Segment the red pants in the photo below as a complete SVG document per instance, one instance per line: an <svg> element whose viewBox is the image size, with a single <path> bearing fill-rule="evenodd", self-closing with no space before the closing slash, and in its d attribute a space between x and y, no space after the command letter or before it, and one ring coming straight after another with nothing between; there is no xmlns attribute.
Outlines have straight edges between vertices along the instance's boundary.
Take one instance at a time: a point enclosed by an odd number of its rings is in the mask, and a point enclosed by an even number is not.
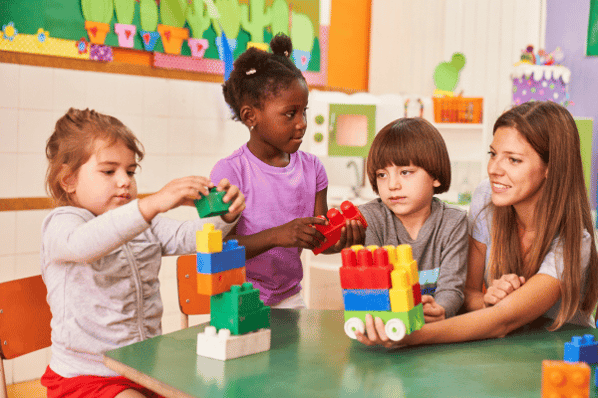
<svg viewBox="0 0 598 398"><path fill-rule="evenodd" d="M79 376L70 378L65 378L57 374L48 366L45 373L41 379L41 384L47 388L47 398L84 398L88 397L99 398L113 398L120 393L128 389L132 389L138 391L151 398L164 398L156 393L124 377Z"/></svg>

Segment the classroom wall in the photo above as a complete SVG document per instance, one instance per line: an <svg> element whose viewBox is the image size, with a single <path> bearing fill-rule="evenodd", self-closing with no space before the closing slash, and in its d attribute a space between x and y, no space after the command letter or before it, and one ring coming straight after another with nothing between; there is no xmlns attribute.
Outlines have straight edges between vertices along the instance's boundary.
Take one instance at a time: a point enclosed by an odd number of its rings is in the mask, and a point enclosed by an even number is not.
<svg viewBox="0 0 598 398"><path fill-rule="evenodd" d="M570 97L574 104L567 107L574 117L589 117L593 119L593 132L594 138L598 133L598 108L596 104L596 94L598 90L598 56L586 56L586 44L588 28L590 0L569 0L565 2L558 0L547 0L546 35L546 51L551 51L560 46L565 54L564 64L572 71L569 89ZM592 186L596 188L597 180L596 166L597 162L595 155L598 151L598 141L595 137L593 141L593 158L591 170L595 172L591 174ZM592 207L596 207L596 197L591 197Z"/></svg>
<svg viewBox="0 0 598 398"><path fill-rule="evenodd" d="M31 197L47 196L44 190L44 177L47 165L44 154L46 141L52 132L53 124L71 106L81 108L87 107L115 116L129 126L145 146L146 154L137 177L140 193L155 192L173 178L194 174L207 176L215 162L246 142L249 134L242 124L231 120L228 109L222 97L220 84L49 68L4 63L0 63L0 177L0 198ZM0 212L0 282L36 275L40 273L41 222L50 210ZM165 332L178 330L180 326L175 275L175 258L164 258L160 277L162 285L161 291L165 307L163 322ZM11 383L38 378L43 374L50 356L48 348L7 362L7 383ZM169 217L183 219L197 217L196 209L189 207L168 212Z"/></svg>

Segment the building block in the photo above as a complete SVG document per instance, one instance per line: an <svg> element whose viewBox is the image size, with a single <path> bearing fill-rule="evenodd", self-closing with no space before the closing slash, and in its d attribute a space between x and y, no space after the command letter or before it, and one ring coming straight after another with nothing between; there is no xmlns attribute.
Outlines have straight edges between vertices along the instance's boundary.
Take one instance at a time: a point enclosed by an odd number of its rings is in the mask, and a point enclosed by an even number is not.
<svg viewBox="0 0 598 398"><path fill-rule="evenodd" d="M227 213L231 203L224 203L223 198L227 192L223 191L217 191L216 188L211 188L208 195L194 201L197 210L200 218L204 218L208 217L219 216Z"/></svg>
<svg viewBox="0 0 598 398"><path fill-rule="evenodd" d="M219 330L223 328L225 329L229 329L231 334L236 335L245 334L257 330L270 327L270 307L266 306L245 316L237 316L232 313L223 313L215 312L212 308L210 321L210 325L215 327Z"/></svg>
<svg viewBox="0 0 598 398"><path fill-rule="evenodd" d="M395 269L402 267L407 268L410 272L410 284L412 285L419 282L418 267L416 260L413 259L411 246L406 244L396 246L396 263L392 263Z"/></svg>
<svg viewBox="0 0 598 398"><path fill-rule="evenodd" d="M222 230L215 230L214 224L206 223L201 231L196 231L196 251L202 253L214 253L221 252L223 247L222 236Z"/></svg>
<svg viewBox="0 0 598 398"><path fill-rule="evenodd" d="M245 267L241 267L213 274L208 274L196 273L197 285L197 292L202 295L213 296L230 290L233 285L242 285L246 280L246 271Z"/></svg>
<svg viewBox="0 0 598 398"><path fill-rule="evenodd" d="M568 362L584 362L590 364L594 364L598 363L598 344L592 334L587 334L583 336L573 336L570 342L564 343L564 360Z"/></svg>
<svg viewBox="0 0 598 398"><path fill-rule="evenodd" d="M423 304L420 303L408 312L408 314L412 331L415 331L421 329L425 323L425 320L423 310Z"/></svg>
<svg viewBox="0 0 598 398"><path fill-rule="evenodd" d="M376 249L373 253L365 247L357 252L351 248L342 249L341 253L343 266L339 269L341 286L344 289L388 289L392 286L390 275L393 268L388 261L388 255L385 249L381 248Z"/></svg>
<svg viewBox="0 0 598 398"><path fill-rule="evenodd" d="M407 312L414 307L414 301L413 290L409 280L410 277L409 270L400 268L392 271L391 275L392 283L392 289L389 290L389 295L392 312Z"/></svg>
<svg viewBox="0 0 598 398"><path fill-rule="evenodd" d="M421 303L421 295L422 297L421 289L419 283L415 283L417 284L412 285L412 287L414 306L415 306Z"/></svg>
<svg viewBox="0 0 598 398"><path fill-rule="evenodd" d="M270 307L264 305L259 296L259 290L254 288L251 283L247 282L240 286L236 285L232 286L230 291L219 294L211 297L211 315L210 324L219 329L224 328L229 329L232 334L242 334L262 328L267 328L270 324Z"/></svg>
<svg viewBox="0 0 598 398"><path fill-rule="evenodd" d="M327 225L315 225L314 227L324 235L326 239L319 247L313 250L314 255L318 254L332 246L340 240L342 227L345 226L347 220L355 220L360 221L364 228L367 228L367 222L359 210L350 201L344 201L340 207L340 211L336 209L329 209L326 216L329 222ZM324 218L323 216L319 216L319 218Z"/></svg>
<svg viewBox="0 0 598 398"><path fill-rule="evenodd" d="M387 289L343 289L343 294L344 306L346 311L390 311L391 307L390 305L389 292Z"/></svg>
<svg viewBox="0 0 598 398"><path fill-rule="evenodd" d="M216 295L211 298L211 306L212 312L225 313L229 313L237 316L245 316L259 310L264 307L264 303L259 297L259 290L253 287L252 283L246 282L241 285L233 285L230 290L221 294Z"/></svg>
<svg viewBox="0 0 598 398"><path fill-rule="evenodd" d="M245 246L239 246L236 240L231 239L223 243L223 248L221 252L215 253L202 253L198 252L196 255L197 259L197 273L209 274L221 272L237 268L245 267Z"/></svg>
<svg viewBox="0 0 598 398"><path fill-rule="evenodd" d="M563 361L545 360L542 363L542 387L541 398L564 397L588 398L590 395L590 378L591 368L585 363L568 363Z"/></svg>
<svg viewBox="0 0 598 398"><path fill-rule="evenodd" d="M399 313L386 311L351 311L345 310L344 314L345 324L345 332L349 337L354 339L356 330L363 332L365 329L365 317L367 313L375 317L381 318L385 325L388 337L396 341L413 332L420 329L424 323L423 308L421 304L408 311ZM403 333L400 332L402 328Z"/></svg>
<svg viewBox="0 0 598 398"><path fill-rule="evenodd" d="M271 338L271 333L270 329L263 329L250 333L238 336L234 336L226 329L222 329L216 334L216 328L208 325L203 332L198 334L196 351L198 355L223 361L230 359L246 356L270 350Z"/></svg>

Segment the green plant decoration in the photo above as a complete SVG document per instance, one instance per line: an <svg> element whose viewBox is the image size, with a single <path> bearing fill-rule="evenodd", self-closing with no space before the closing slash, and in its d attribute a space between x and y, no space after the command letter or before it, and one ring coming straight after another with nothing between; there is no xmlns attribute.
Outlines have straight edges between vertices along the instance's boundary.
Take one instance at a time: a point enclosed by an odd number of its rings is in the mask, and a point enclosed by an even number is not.
<svg viewBox="0 0 598 398"><path fill-rule="evenodd" d="M317 37L315 37L311 52L311 58L307 69L308 71L317 72L321 72L321 64L320 66L321 58L321 51L319 41Z"/></svg>
<svg viewBox="0 0 598 398"><path fill-rule="evenodd" d="M214 0L214 3L218 10L220 18L216 19L213 19L213 26L218 36L222 36L222 31L223 29L228 39L236 39L239 32L240 26L241 13L238 0Z"/></svg>
<svg viewBox="0 0 598 398"><path fill-rule="evenodd" d="M293 48L302 51L310 52L313 44L314 34L313 24L307 15L299 13L292 12L291 39L293 44Z"/></svg>
<svg viewBox="0 0 598 398"><path fill-rule="evenodd" d="M458 52L453 54L450 62L441 62L435 69L433 77L436 89L445 92L453 92L459 81L459 73L466 63L465 56L461 53Z"/></svg>
<svg viewBox="0 0 598 398"><path fill-rule="evenodd" d="M135 0L114 0L114 5L116 12L118 23L123 24L132 24L135 12Z"/></svg>
<svg viewBox="0 0 598 398"><path fill-rule="evenodd" d="M150 32L155 31L158 23L158 9L157 5L156 0L140 0L140 22L142 30Z"/></svg>
<svg viewBox="0 0 598 398"><path fill-rule="evenodd" d="M289 6L285 0L275 0L270 8L271 12L271 21L272 37L279 33L282 33L288 36L289 34Z"/></svg>
<svg viewBox="0 0 598 398"><path fill-rule="evenodd" d="M160 13L161 19L163 24L174 27L181 28L184 26L186 18L185 17L185 13L187 6L187 0L160 0Z"/></svg>
<svg viewBox="0 0 598 398"><path fill-rule="evenodd" d="M186 18L188 23L191 28L193 38L201 39L203 37L203 33L207 30L211 23L211 20L206 7L205 6L203 0L192 0L192 3L187 7L186 14Z"/></svg>
<svg viewBox="0 0 598 398"><path fill-rule="evenodd" d="M104 23L110 23L113 15L114 10L113 5L113 0L81 0L81 3L83 15L86 21L90 21Z"/></svg>
<svg viewBox="0 0 598 398"><path fill-rule="evenodd" d="M264 0L252 0L249 5L244 4L240 5L241 17L241 25L250 35L253 42L264 43L264 38L263 31L265 27L269 25L271 21L271 8L265 9L265 4Z"/></svg>

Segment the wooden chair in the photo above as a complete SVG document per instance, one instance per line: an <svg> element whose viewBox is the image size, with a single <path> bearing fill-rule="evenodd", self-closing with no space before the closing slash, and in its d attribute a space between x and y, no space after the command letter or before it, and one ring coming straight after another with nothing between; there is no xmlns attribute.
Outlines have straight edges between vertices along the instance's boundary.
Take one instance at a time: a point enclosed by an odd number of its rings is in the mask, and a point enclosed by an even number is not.
<svg viewBox="0 0 598 398"><path fill-rule="evenodd" d="M210 314L210 296L198 294L197 277L196 255L186 255L178 257L177 262L177 283L179 302L179 306L181 313L181 328L186 328L189 326L188 315Z"/></svg>
<svg viewBox="0 0 598 398"><path fill-rule="evenodd" d="M6 380L3 360L16 358L25 354L33 352L51 345L51 315L50 308L46 300L47 290L42 279L40 275L32 277L0 283L0 398L7 398Z"/></svg>

